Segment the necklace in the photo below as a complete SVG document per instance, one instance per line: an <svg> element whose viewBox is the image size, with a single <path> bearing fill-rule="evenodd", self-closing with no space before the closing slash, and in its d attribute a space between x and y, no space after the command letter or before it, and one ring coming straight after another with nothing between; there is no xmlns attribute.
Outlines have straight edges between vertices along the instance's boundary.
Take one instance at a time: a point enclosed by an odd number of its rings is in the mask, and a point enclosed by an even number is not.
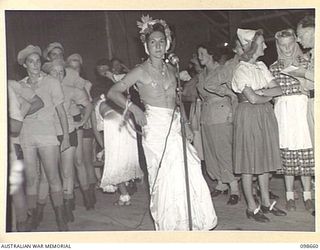
<svg viewBox="0 0 320 250"><path fill-rule="evenodd" d="M149 64L153 67L152 68L163 76L165 76L166 72L166 66L164 62L162 60L162 68L160 69L156 67L153 65L151 59L150 61L150 57L148 60Z"/></svg>
<svg viewBox="0 0 320 250"><path fill-rule="evenodd" d="M166 90L168 89L170 85L168 77L168 73L167 66L162 60L162 68L161 70L153 65L150 59L148 59L148 62L150 66L149 69L149 74L152 80L152 87L154 87L154 88L159 85L161 86Z"/></svg>

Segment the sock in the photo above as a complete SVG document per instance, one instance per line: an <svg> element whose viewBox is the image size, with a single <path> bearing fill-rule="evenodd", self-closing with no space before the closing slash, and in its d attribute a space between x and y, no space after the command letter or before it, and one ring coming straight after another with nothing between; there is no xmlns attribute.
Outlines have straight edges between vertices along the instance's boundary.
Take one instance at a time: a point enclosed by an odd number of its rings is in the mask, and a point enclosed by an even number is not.
<svg viewBox="0 0 320 250"><path fill-rule="evenodd" d="M308 192L303 192L303 196L304 200L305 201L309 199L311 200L311 191L306 191Z"/></svg>
<svg viewBox="0 0 320 250"><path fill-rule="evenodd" d="M286 197L287 201L292 200L294 200L294 192L286 192Z"/></svg>

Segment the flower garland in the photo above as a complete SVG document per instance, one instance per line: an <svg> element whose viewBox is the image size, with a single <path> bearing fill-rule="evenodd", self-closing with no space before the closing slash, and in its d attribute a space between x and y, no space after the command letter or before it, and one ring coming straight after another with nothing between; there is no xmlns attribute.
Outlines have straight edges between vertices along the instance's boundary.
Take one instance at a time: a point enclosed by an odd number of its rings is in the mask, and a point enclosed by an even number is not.
<svg viewBox="0 0 320 250"><path fill-rule="evenodd" d="M141 39L142 43L146 43L146 36L147 34L151 34L153 31L153 25L157 23L161 24L164 28L165 34L168 44L171 44L172 40L171 35L171 31L169 27L165 21L161 19L153 19L148 15L146 16L142 16L141 18L141 22L139 21L137 21L137 25L140 30L140 41Z"/></svg>

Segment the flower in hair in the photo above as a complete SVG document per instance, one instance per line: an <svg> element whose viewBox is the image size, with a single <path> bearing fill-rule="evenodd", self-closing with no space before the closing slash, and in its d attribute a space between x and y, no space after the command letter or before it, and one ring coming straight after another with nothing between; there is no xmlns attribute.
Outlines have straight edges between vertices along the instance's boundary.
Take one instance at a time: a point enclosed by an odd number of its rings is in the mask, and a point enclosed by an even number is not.
<svg viewBox="0 0 320 250"><path fill-rule="evenodd" d="M143 44L144 43L146 42L146 36L147 34L151 34L153 31L153 25L157 23L158 23L164 27L165 35L169 43L173 42L172 41L170 28L169 27L165 21L160 19L153 19L148 15L141 17L141 21L137 21L137 25L140 30L140 38Z"/></svg>

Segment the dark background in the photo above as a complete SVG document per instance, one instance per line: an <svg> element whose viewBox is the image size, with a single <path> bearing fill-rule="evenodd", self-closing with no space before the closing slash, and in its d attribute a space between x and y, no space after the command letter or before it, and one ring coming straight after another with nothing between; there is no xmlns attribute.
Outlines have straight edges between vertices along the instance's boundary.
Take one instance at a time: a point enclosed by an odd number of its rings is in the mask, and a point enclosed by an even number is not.
<svg viewBox="0 0 320 250"><path fill-rule="evenodd" d="M8 79L20 80L26 73L24 69L16 63L16 59L18 52L30 44L37 45L44 49L50 42L61 42L65 49L65 58L73 53L79 53L83 56L85 74L91 82L95 82L94 66L97 60L104 57L109 58L115 56L121 59L129 68L141 62L141 58L146 57L143 47L140 41L136 21L140 20L142 14L149 14L151 17L165 19L175 33L176 43L175 53L180 57L181 68L184 68L195 51L198 44L208 41L220 46L229 41L234 35L237 28L257 29L261 27L264 31L267 47L263 61L270 65L276 58L276 51L273 37L276 31L286 28L296 28L298 21L308 14L315 14L315 9L270 9L266 10L222 10L166 11L6 11L7 63L7 73Z"/></svg>

